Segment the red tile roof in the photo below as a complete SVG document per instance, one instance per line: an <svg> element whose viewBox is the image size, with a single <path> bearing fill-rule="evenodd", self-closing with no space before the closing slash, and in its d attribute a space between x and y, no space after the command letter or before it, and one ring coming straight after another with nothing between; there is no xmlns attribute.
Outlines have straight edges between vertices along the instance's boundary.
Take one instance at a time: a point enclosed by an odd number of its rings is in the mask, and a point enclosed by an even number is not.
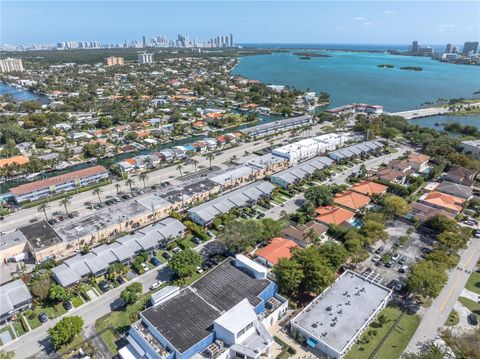
<svg viewBox="0 0 480 359"><path fill-rule="evenodd" d="M0 168L2 168L6 166L14 164L21 165L25 164L29 162L29 160L28 158L24 156L18 155L19 156L15 156L7 158L1 158L0 161Z"/></svg>
<svg viewBox="0 0 480 359"><path fill-rule="evenodd" d="M364 195L351 191L346 191L341 193L337 193L334 198L334 202L345 207L357 210L365 206L370 202L370 198Z"/></svg>
<svg viewBox="0 0 480 359"><path fill-rule="evenodd" d="M335 206L323 206L325 207L320 207L315 210L318 215L315 219L319 221L328 224L334 224L339 225L353 218L355 213L348 210Z"/></svg>
<svg viewBox="0 0 480 359"><path fill-rule="evenodd" d="M267 246L261 248L256 251L256 255L265 259L274 265L278 263L279 259L284 258L290 258L292 254L291 255L291 250L295 248L299 247L294 241L287 239L279 237L274 237Z"/></svg>
<svg viewBox="0 0 480 359"><path fill-rule="evenodd" d="M381 194L386 192L388 188L389 187L375 182L369 181L363 181L361 182L356 184L351 187L350 189L356 192L366 195L370 196L374 194Z"/></svg>
<svg viewBox="0 0 480 359"><path fill-rule="evenodd" d="M98 165L95 166L76 171L45 179L21 185L17 187L10 189L11 193L16 196L25 194L34 191L50 187L51 186L63 184L72 181L97 174L104 173L108 173L107 169L102 166Z"/></svg>
<svg viewBox="0 0 480 359"><path fill-rule="evenodd" d="M463 209L461 205L465 202L465 199L435 191L432 191L423 197L422 201L426 203L441 207L458 212L459 212Z"/></svg>

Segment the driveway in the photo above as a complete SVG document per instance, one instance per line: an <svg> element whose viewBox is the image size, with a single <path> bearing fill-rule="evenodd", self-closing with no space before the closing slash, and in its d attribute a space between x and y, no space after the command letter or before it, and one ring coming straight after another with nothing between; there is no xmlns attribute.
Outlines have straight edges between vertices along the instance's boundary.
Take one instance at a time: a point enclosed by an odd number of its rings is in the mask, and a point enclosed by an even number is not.
<svg viewBox="0 0 480 359"><path fill-rule="evenodd" d="M68 316L79 316L83 318L84 322L84 328L88 328L94 326L97 319L109 313L120 306L119 296L121 291L127 286L137 281L142 284L144 292L148 292L151 285L157 280L167 281L172 279L172 274L166 263L135 278L129 282L123 284L111 290L81 306L72 310L67 313ZM2 348L5 351L14 351L16 358L20 359L27 358L38 353L43 357L48 357L50 348L50 344L47 339L48 333L48 329L54 326L63 316L53 320L49 321L33 331L27 333ZM205 245L215 240L211 240L201 244L194 249L198 252L201 251Z"/></svg>

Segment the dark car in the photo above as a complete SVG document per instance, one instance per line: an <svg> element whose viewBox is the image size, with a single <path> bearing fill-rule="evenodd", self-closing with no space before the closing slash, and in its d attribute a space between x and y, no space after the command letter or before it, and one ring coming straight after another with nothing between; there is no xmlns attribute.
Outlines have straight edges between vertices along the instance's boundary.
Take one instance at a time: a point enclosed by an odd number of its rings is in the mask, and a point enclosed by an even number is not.
<svg viewBox="0 0 480 359"><path fill-rule="evenodd" d="M380 247L375 250L375 254L379 254L383 252L384 248L382 245L381 247Z"/></svg>
<svg viewBox="0 0 480 359"><path fill-rule="evenodd" d="M394 263L393 260L388 261L386 264L385 262L385 266L388 268L391 268L392 267Z"/></svg>
<svg viewBox="0 0 480 359"><path fill-rule="evenodd" d="M193 242L197 244L201 244L202 242L202 240L198 237L194 237L192 240Z"/></svg>
<svg viewBox="0 0 480 359"><path fill-rule="evenodd" d="M407 259L407 258L406 256L402 256L398 262L400 265L404 265L406 263Z"/></svg>
<svg viewBox="0 0 480 359"><path fill-rule="evenodd" d="M53 219L49 219L48 222L48 224L53 225L57 222Z"/></svg>
<svg viewBox="0 0 480 359"><path fill-rule="evenodd" d="M40 322L42 323L46 323L49 319L48 315L44 312L38 315L40 316L38 317Z"/></svg>
<svg viewBox="0 0 480 359"><path fill-rule="evenodd" d="M468 322L472 325L476 325L474 326L478 325L478 319L476 314L472 313L468 315Z"/></svg>
<svg viewBox="0 0 480 359"><path fill-rule="evenodd" d="M163 254L162 252L162 257L168 260L169 259L172 257L168 252L164 252Z"/></svg>
<svg viewBox="0 0 480 359"><path fill-rule="evenodd" d="M66 310L70 310L73 309L73 306L71 302L69 301L65 301L64 303L63 301L63 306Z"/></svg>
<svg viewBox="0 0 480 359"><path fill-rule="evenodd" d="M99 284L100 289L104 292L106 292L110 290L110 285L105 281L101 281Z"/></svg>
<svg viewBox="0 0 480 359"><path fill-rule="evenodd" d="M390 281L387 285L387 286L389 289L393 289L398 285L399 281L394 279Z"/></svg>
<svg viewBox="0 0 480 359"><path fill-rule="evenodd" d="M158 258L154 256L155 257L150 258L152 259L150 260L153 265L157 266L161 264L161 262Z"/></svg>

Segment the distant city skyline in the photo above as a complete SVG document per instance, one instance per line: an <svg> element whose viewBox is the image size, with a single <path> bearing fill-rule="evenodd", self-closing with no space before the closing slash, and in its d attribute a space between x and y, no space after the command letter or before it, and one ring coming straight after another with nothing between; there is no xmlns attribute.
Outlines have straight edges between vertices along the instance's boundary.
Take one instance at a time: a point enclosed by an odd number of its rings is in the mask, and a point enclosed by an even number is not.
<svg viewBox="0 0 480 359"><path fill-rule="evenodd" d="M419 2L324 1L320 2L258 1L225 1L221 2L189 1L170 2L166 1L107 1L99 2L77 1L2 1L0 22L1 44L56 43L60 41L98 41L102 43L123 43L125 39L143 41L143 37L150 38L165 34L170 38L176 38L178 34L188 34L192 38L206 40L217 34L234 34L236 43L375 44L410 44L413 39L427 45L462 44L466 41L477 41L480 33L480 4L476 2L461 1Z"/></svg>

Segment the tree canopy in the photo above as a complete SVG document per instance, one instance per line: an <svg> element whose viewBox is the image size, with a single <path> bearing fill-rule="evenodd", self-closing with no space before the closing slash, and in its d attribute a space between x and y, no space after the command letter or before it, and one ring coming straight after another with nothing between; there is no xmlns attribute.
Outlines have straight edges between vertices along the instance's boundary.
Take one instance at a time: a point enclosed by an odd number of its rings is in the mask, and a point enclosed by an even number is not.
<svg viewBox="0 0 480 359"><path fill-rule="evenodd" d="M190 276L194 274L196 270L196 268L202 264L202 257L196 252L191 249L187 249L183 251L178 253L173 256L169 262L169 266L175 274L177 278L182 279Z"/></svg>
<svg viewBox="0 0 480 359"><path fill-rule="evenodd" d="M72 341L74 337L78 335L82 330L84 322L82 318L77 316L73 316L69 317L65 317L59 321L56 325L48 330L49 336L55 349L57 349L66 344Z"/></svg>
<svg viewBox="0 0 480 359"><path fill-rule="evenodd" d="M411 273L406 282L409 289L416 294L422 295L423 297L436 298L447 281L447 276L445 272L445 268L438 264L428 260L426 261L420 261L412 267Z"/></svg>
<svg viewBox="0 0 480 359"><path fill-rule="evenodd" d="M128 286L121 292L120 297L126 304L130 304L136 302L139 298L142 292L142 284L138 282L137 282Z"/></svg>

